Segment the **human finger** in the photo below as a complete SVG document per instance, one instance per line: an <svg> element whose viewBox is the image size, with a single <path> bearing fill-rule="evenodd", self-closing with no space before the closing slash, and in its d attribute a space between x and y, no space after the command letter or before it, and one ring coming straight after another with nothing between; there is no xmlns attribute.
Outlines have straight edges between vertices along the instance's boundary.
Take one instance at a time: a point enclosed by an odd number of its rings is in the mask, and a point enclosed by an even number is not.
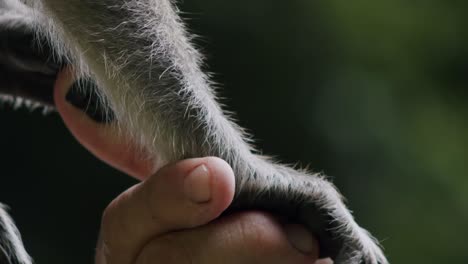
<svg viewBox="0 0 468 264"><path fill-rule="evenodd" d="M149 240L169 232L197 227L206 224L219 216L231 203L234 195L234 175L229 165L221 159L209 157L196 159L185 160L165 167L142 183L131 188L118 197L108 206L103 215L100 239L98 244L97 263L120 264L130 264L137 254Z"/></svg>
<svg viewBox="0 0 468 264"><path fill-rule="evenodd" d="M67 127L75 138L86 148L99 159L121 171L138 179L143 180L155 173L158 168L153 159L146 158L142 149L125 137L125 134L117 132L116 125L112 119L110 110L105 110L99 101L95 91L96 87L84 87L78 88L79 85L84 86L77 81L72 67L66 67L58 73L54 91L54 102L57 110Z"/></svg>
<svg viewBox="0 0 468 264"><path fill-rule="evenodd" d="M264 212L250 211L227 216L216 220L207 225L193 229L169 233L151 240L143 249L134 264L165 263L190 264L213 264L217 263L230 264L255 264L259 263L280 264L288 263L301 264L314 264L318 258L318 242L310 236L307 252L300 251L291 245L288 238L287 229L283 226L272 216Z"/></svg>

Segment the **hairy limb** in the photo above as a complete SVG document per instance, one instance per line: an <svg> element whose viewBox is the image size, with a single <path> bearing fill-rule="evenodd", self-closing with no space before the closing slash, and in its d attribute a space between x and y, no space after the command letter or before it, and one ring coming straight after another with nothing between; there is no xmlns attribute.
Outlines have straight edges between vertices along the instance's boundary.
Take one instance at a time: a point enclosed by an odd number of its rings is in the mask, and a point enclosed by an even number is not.
<svg viewBox="0 0 468 264"><path fill-rule="evenodd" d="M0 263L5 264L31 264L31 259L25 250L19 233L12 220L7 213L5 207L0 203Z"/></svg>
<svg viewBox="0 0 468 264"><path fill-rule="evenodd" d="M154 158L156 166L160 167L170 162L191 157L216 156L225 160L233 167L236 177L236 198L231 210L256 208L268 210L304 224L317 235L322 246L322 256L330 256L338 263L386 263L385 257L371 236L356 224L335 188L321 176L291 169L256 154L241 129L226 116L216 102L209 78L201 70L202 58L191 43L178 14L178 10L170 0L41 0L22 0L25 5L15 2L16 7L35 19L25 22L40 38L45 37L51 45L58 62L64 61L79 66L77 73L84 79L92 79L97 82L102 100L112 109L120 127L127 132ZM11 4L14 0L2 0Z"/></svg>

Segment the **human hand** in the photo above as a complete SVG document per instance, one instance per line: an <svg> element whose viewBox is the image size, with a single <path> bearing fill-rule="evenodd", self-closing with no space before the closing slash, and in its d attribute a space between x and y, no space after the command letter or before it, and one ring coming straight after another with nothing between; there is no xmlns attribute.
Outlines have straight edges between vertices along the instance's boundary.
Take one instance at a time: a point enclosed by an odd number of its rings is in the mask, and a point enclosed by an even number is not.
<svg viewBox="0 0 468 264"><path fill-rule="evenodd" d="M313 263L317 260L318 248L316 240L302 227L295 225L282 226L272 215L253 211L218 217L231 203L234 193L234 175L228 164L217 158L206 158L186 160L159 169L152 166L152 162L142 158L129 142L114 133L112 125L95 122L81 110L75 107L72 98L65 99L69 89L74 81L70 71L64 70L59 74L54 95L55 104L66 125L81 144L102 160L126 173L144 181L126 191L114 200L104 212L100 238L98 244L96 258L96 264L192 263L197 264L228 263Z"/></svg>
<svg viewBox="0 0 468 264"><path fill-rule="evenodd" d="M231 202L234 194L234 175L228 164L217 158L202 158L182 161L165 167L143 182L126 191L114 200L105 211L103 218L100 241L97 249L96 264L194 263L202 264L217 263L314 263L318 254L316 242L312 238L301 245L307 252L303 254L291 245L283 228L272 216L261 212L248 212L231 215L215 220Z"/></svg>

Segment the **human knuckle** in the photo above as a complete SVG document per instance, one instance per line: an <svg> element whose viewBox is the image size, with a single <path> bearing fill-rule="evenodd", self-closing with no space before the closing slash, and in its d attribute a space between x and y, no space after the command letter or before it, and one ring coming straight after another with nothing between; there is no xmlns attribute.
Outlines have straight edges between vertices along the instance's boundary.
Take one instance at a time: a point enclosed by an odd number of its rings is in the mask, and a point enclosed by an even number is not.
<svg viewBox="0 0 468 264"><path fill-rule="evenodd" d="M279 227L273 217L267 214L259 212L250 212L240 216L237 222L237 226L234 232L238 232L241 236L240 241L245 247L252 248L256 250L256 252L260 253L278 249L281 243L279 243Z"/></svg>
<svg viewBox="0 0 468 264"><path fill-rule="evenodd" d="M119 210L120 205L121 201L121 197L120 196L111 201L111 202L104 210L102 214L101 221L101 225L103 226L107 226L112 225L112 224L114 221Z"/></svg>
<svg viewBox="0 0 468 264"><path fill-rule="evenodd" d="M170 263L185 264L194 263L194 258L189 246L182 239L178 239L174 236L170 234L164 236L156 238L151 241L143 248L141 252L136 259L135 264L143 264L166 263Z"/></svg>
<svg viewBox="0 0 468 264"><path fill-rule="evenodd" d="M111 201L109 205L105 208L102 214L101 221L101 235L106 241L110 240L110 241L114 240L113 236L117 234L116 230L121 230L126 227L124 226L125 204L127 199L128 201L130 193L126 191Z"/></svg>

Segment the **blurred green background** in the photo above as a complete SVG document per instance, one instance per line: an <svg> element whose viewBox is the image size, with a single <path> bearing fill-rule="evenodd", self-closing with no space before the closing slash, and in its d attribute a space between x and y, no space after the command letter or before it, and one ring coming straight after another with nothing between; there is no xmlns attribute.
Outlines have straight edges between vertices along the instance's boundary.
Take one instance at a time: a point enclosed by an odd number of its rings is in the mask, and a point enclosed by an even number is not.
<svg viewBox="0 0 468 264"><path fill-rule="evenodd" d="M468 263L468 227L468 179L467 175L468 121L468 36L467 1L448 0L404 1L339 0L317 1L295 0L284 1L250 0L225 1L205 0L190 0L180 4L191 31L203 36L196 41L207 56L208 70L215 73L214 79L222 85L221 94L229 110L235 111L240 122L254 134L260 148L286 162L299 162L329 175L344 194L358 221L380 239L392 263ZM97 161L74 141L55 114L46 116L23 109L16 111L3 107L0 116L1 177L0 200L11 206L11 211L22 231L28 249L38 263L92 263L94 248L101 212L112 198L135 182Z"/></svg>

